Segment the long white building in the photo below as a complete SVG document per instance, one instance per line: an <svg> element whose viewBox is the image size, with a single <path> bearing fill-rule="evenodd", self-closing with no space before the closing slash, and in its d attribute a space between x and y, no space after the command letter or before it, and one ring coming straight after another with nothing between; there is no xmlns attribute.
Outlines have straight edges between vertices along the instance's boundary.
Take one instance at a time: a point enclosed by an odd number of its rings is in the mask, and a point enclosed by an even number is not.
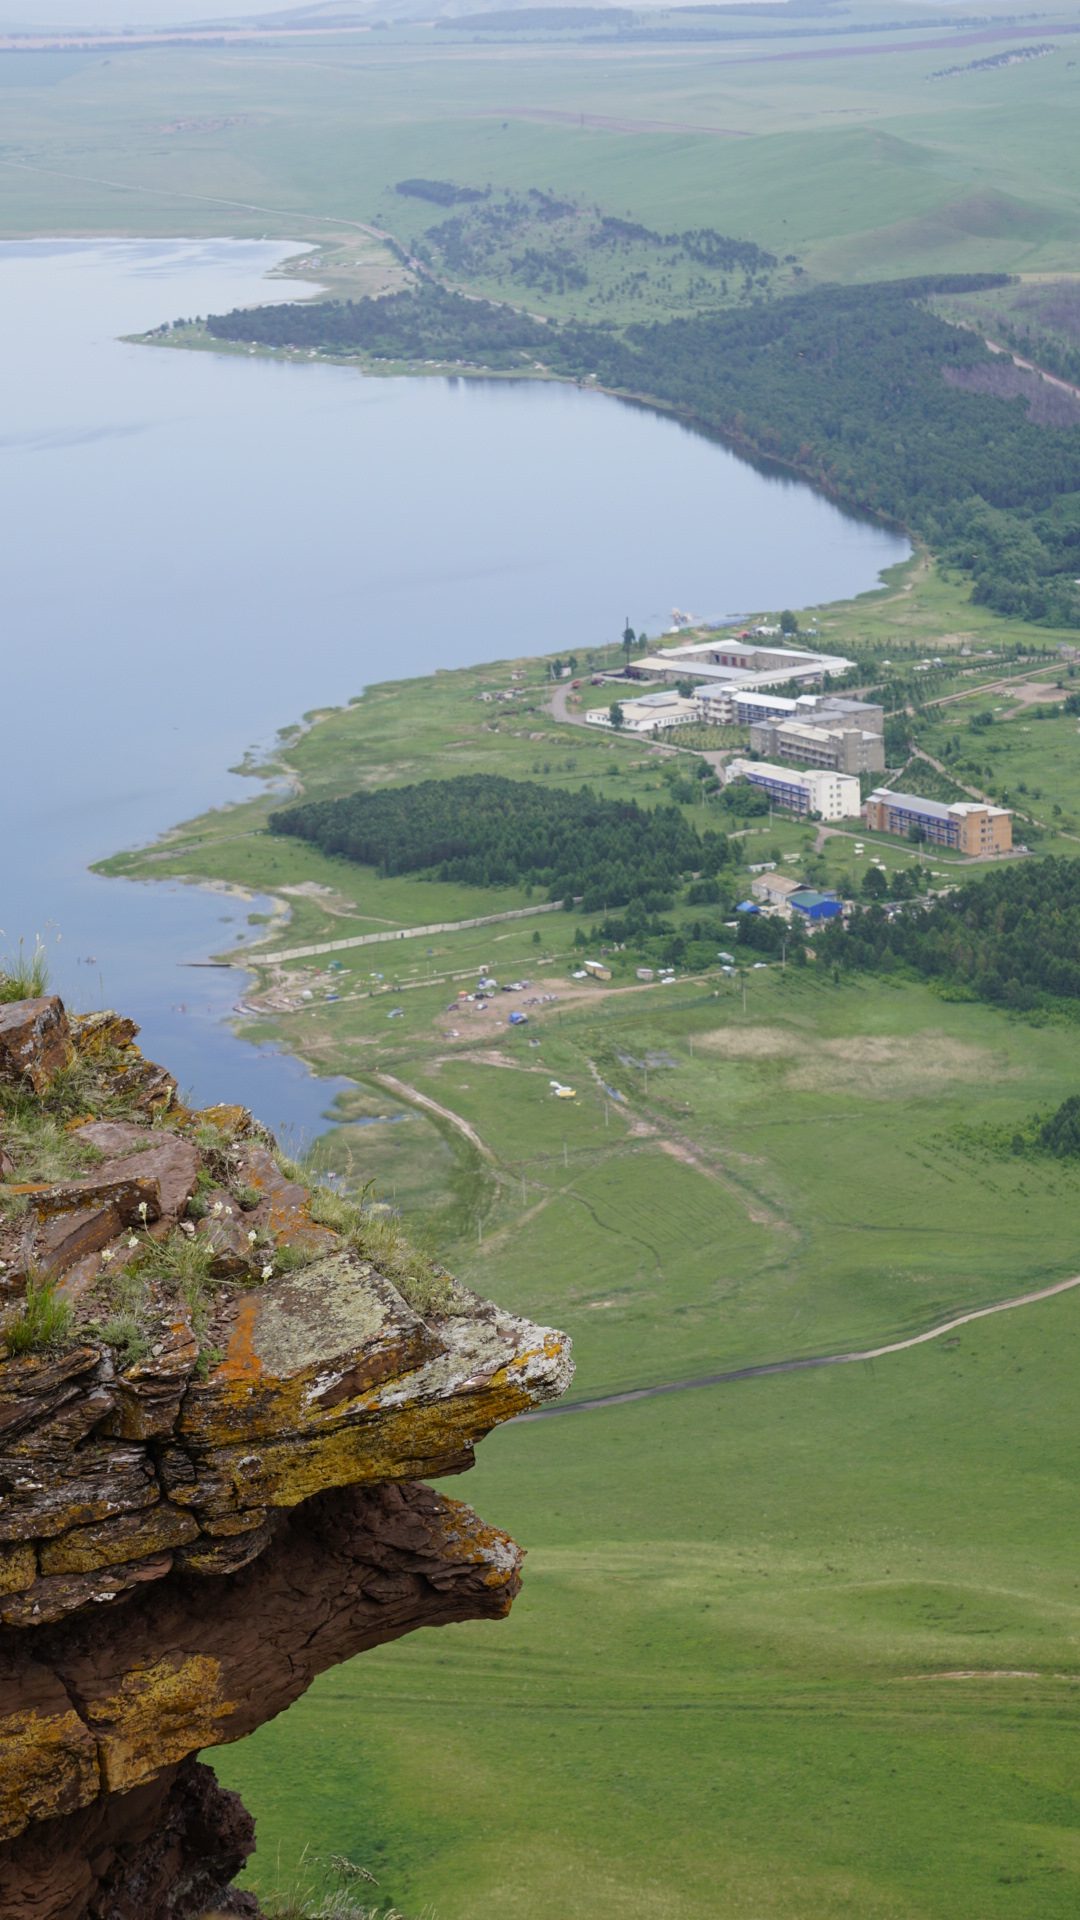
<svg viewBox="0 0 1080 1920"><path fill-rule="evenodd" d="M825 821L861 817L860 783L857 777L825 769L800 770L767 762L734 758L725 767L725 785L743 779L767 793L773 805L799 815L815 814Z"/></svg>
<svg viewBox="0 0 1080 1920"><path fill-rule="evenodd" d="M703 718L698 700L685 698L672 688L629 698L621 698L617 701L623 716L622 731L634 734L651 734L657 730L698 722ZM601 707L586 711L586 724L611 728L610 707Z"/></svg>
<svg viewBox="0 0 1080 1920"><path fill-rule="evenodd" d="M636 666L635 672L670 682L687 679L697 682L699 692L720 700L729 695L733 705L737 692L781 687L792 681L806 685L824 683L824 676L840 676L854 664L844 657L775 644L764 644L747 636L726 636L704 643L688 643L645 656ZM734 710L716 714L717 719L735 719Z"/></svg>

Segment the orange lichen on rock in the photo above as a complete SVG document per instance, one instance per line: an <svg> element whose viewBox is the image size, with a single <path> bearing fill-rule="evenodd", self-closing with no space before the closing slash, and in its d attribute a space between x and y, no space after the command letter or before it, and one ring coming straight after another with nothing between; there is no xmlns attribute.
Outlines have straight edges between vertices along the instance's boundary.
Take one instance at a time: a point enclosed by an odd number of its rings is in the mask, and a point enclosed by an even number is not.
<svg viewBox="0 0 1080 1920"><path fill-rule="evenodd" d="M53 996L0 1009L0 1080L63 1129L77 1172L62 1181L35 1180L26 1149L5 1145L0 1178L0 1416L0 1908L6 1920L79 1920L93 1912L137 1912L142 1920L193 1920L211 1906L250 1849L247 1817L194 1766L197 1750L244 1734L297 1696L326 1665L421 1625L505 1614L520 1584L520 1551L503 1533L416 1482L467 1469L490 1428L562 1393L572 1374L570 1343L442 1280L441 1310L420 1309L351 1240L313 1217L310 1190L277 1165L272 1140L242 1107L186 1110L170 1076L140 1055L134 1024L111 1012L70 1020ZM30 1304L44 1281L65 1309L39 1337ZM196 1872L188 1856L216 1819L221 1842Z"/></svg>

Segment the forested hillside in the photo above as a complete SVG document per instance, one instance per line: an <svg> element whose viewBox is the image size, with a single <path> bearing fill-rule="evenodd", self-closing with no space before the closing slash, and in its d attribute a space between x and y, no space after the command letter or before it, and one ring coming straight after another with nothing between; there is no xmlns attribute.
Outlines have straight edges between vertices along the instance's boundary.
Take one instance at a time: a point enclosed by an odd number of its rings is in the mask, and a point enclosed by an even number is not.
<svg viewBox="0 0 1080 1920"><path fill-rule="evenodd" d="M410 362L436 360L508 370L534 365L660 401L724 435L740 447L783 462L844 503L907 526L972 575L976 599L1004 613L1059 625L1080 625L1080 433L1075 426L1040 425L1028 418L1026 401L949 383L999 365L976 334L945 323L925 305L927 295L997 285L1001 275L823 288L784 299L726 308L701 316L613 329L574 322L544 322L505 306L465 298L432 285L383 299L274 306L210 317L206 327L214 338Z"/></svg>
<svg viewBox="0 0 1080 1920"><path fill-rule="evenodd" d="M526 885L544 890L551 899L583 897L586 912L642 899L650 906L670 904L670 894L685 872L717 869L727 855L727 839L711 832L701 839L676 806L644 811L633 801L601 800L586 786L575 793L493 775L464 775L457 778L356 794L340 799L299 805L270 815L270 830L312 841L323 852L375 867L381 875L411 874L481 886Z"/></svg>
<svg viewBox="0 0 1080 1920"><path fill-rule="evenodd" d="M927 909L908 909L889 921L883 908L876 905L857 915L846 932L834 924L818 940L819 949L827 960L855 969L891 971L901 962L925 975L970 987L980 998L1030 1008L1044 996L1080 999L1080 861L1052 857L999 868L956 889Z"/></svg>

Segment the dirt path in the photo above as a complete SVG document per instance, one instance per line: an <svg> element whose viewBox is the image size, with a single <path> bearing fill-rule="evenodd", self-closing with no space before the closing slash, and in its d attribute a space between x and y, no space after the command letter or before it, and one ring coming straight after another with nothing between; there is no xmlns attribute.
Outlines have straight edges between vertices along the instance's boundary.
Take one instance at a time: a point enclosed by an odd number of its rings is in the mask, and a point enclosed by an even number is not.
<svg viewBox="0 0 1080 1920"><path fill-rule="evenodd" d="M543 1408L517 1417L520 1422L610 1407L662 1395L778 1374L874 1360L930 1342L974 1321L1043 1301L1080 1286L1080 1274L1039 1290L956 1316L918 1335L869 1349L831 1355L778 1361L674 1382L628 1390L615 1394Z"/></svg>
<svg viewBox="0 0 1080 1920"><path fill-rule="evenodd" d="M464 1137L488 1160L493 1160L494 1156L473 1127L463 1117L440 1105L410 1085L385 1072L375 1072L371 1077L403 1099L432 1113L445 1121Z"/></svg>
<svg viewBox="0 0 1080 1920"><path fill-rule="evenodd" d="M924 760L975 800L988 805L994 805L992 798L981 791L958 780L952 772L938 760L920 748L912 747L912 757Z"/></svg>
<svg viewBox="0 0 1080 1920"><path fill-rule="evenodd" d="M984 335L984 343L992 354L1009 357L1016 367L1036 374L1048 384L1070 394L1076 398L1080 398L1080 388L1058 376L1053 375L1034 362L1023 358L1005 345L997 342Z"/></svg>
<svg viewBox="0 0 1080 1920"><path fill-rule="evenodd" d="M555 687L548 702L548 710L555 721L575 725L582 726L586 724L584 712L572 713L568 711L568 698L572 689L568 682Z"/></svg>

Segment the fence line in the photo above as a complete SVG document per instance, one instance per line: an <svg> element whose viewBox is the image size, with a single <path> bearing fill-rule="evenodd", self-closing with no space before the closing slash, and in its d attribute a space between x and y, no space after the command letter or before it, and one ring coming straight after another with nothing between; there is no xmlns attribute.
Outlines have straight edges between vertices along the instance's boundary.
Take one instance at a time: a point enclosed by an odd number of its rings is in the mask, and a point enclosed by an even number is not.
<svg viewBox="0 0 1080 1920"><path fill-rule="evenodd" d="M236 959L243 965L285 962L376 944L466 930L562 910L563 902L557 901L449 923L437 923L343 938L339 940L272 952L263 952L254 946ZM580 898L575 897L575 905L581 904Z"/></svg>

